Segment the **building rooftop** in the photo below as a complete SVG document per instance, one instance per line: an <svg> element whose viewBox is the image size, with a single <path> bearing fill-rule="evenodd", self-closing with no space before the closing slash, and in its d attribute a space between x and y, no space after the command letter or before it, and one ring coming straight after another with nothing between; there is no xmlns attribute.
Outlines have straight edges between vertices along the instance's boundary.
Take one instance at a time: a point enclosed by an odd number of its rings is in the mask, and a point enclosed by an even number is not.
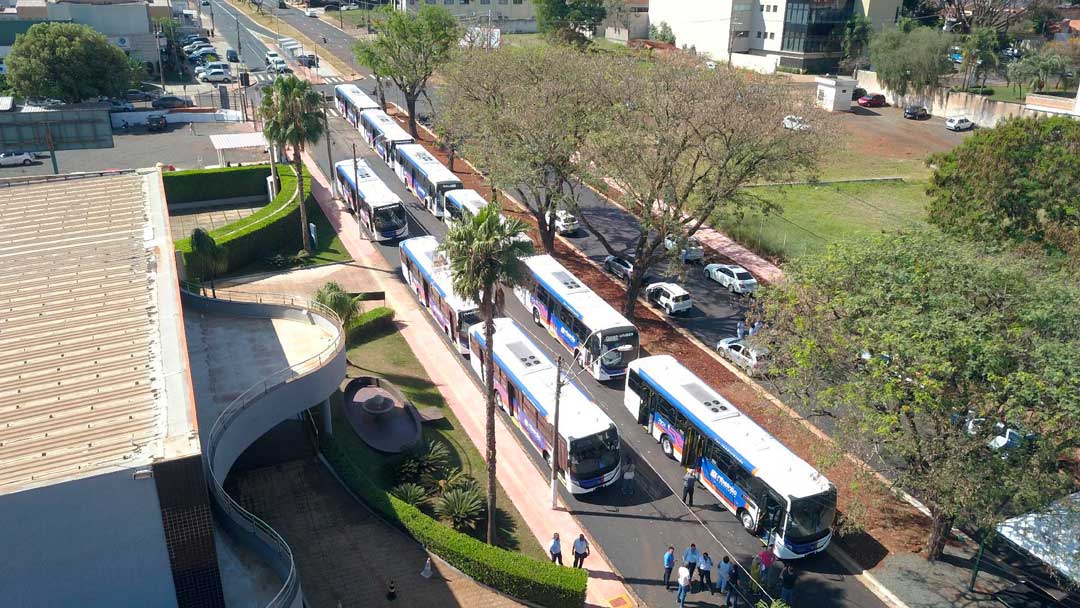
<svg viewBox="0 0 1080 608"><path fill-rule="evenodd" d="M176 272L160 173L155 170L0 180L0 495L61 481L198 453L199 447Z"/></svg>

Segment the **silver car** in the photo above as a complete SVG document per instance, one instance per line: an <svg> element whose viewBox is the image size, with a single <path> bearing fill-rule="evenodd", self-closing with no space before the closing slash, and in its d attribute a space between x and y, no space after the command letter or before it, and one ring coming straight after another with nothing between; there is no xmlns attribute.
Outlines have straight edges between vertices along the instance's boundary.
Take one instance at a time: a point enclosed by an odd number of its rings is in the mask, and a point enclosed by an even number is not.
<svg viewBox="0 0 1080 608"><path fill-rule="evenodd" d="M688 263L699 262L704 259L704 248L700 242L696 237L691 237L687 238L684 246L680 247L680 239L674 235L667 235L664 240L664 249L669 251L678 248L680 248L679 257L683 262Z"/></svg>
<svg viewBox="0 0 1080 608"><path fill-rule="evenodd" d="M7 153L0 153L0 166L26 166L31 165L34 161L34 156L32 153L24 152L9 152Z"/></svg>
<svg viewBox="0 0 1080 608"><path fill-rule="evenodd" d="M764 371L766 358L768 353L766 349L755 348L735 336L718 341L715 349L723 356L731 361L744 370L751 376L759 375Z"/></svg>
<svg viewBox="0 0 1080 608"><path fill-rule="evenodd" d="M715 281L728 289L730 293L745 294L750 294L757 290L758 284L755 278L745 269L739 265L717 264L710 264L704 267L704 276Z"/></svg>

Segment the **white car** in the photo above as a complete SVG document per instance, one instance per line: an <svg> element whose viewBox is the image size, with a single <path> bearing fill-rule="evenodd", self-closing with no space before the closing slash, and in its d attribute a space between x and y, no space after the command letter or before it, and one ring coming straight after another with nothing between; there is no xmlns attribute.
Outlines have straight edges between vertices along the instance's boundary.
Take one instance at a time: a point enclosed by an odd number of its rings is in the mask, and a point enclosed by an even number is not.
<svg viewBox="0 0 1080 608"><path fill-rule="evenodd" d="M204 42L196 42L186 46L182 49L186 55L190 55L200 50L205 49L211 49L214 47L210 43Z"/></svg>
<svg viewBox="0 0 1080 608"><path fill-rule="evenodd" d="M679 285L668 282L659 282L648 285L645 289L646 300L662 309L669 315L689 310L693 307L691 296Z"/></svg>
<svg viewBox="0 0 1080 608"><path fill-rule="evenodd" d="M788 115L782 120L783 128L796 131L805 131L810 129L810 125L800 116L792 115Z"/></svg>
<svg viewBox="0 0 1080 608"><path fill-rule="evenodd" d="M965 117L951 117L946 119L945 124L946 129L953 131L962 131L974 128L974 123Z"/></svg>
<svg viewBox="0 0 1080 608"><path fill-rule="evenodd" d="M747 374L752 376L761 373L765 366L765 361L768 353L766 349L755 348L736 337L731 337L719 341L716 346L716 350L723 356L745 370Z"/></svg>
<svg viewBox="0 0 1080 608"><path fill-rule="evenodd" d="M277 57L267 66L267 72L276 73L288 73L292 71L284 59Z"/></svg>
<svg viewBox="0 0 1080 608"><path fill-rule="evenodd" d="M229 73L220 69L211 69L199 75L200 82L221 83L228 83L233 82Z"/></svg>
<svg viewBox="0 0 1080 608"><path fill-rule="evenodd" d="M710 264L704 267L704 276L715 281L728 289L731 293L744 294L754 293L758 286L756 279L746 270L739 265L715 264Z"/></svg>
<svg viewBox="0 0 1080 608"><path fill-rule="evenodd" d="M306 8L305 10L304 8L304 14L308 17L317 17L319 13L315 10L317 9L310 8Z"/></svg>
<svg viewBox="0 0 1080 608"><path fill-rule="evenodd" d="M5 153L0 153L0 166L16 166L20 165L25 166L31 165L35 159L34 154L26 152L9 152Z"/></svg>
<svg viewBox="0 0 1080 608"><path fill-rule="evenodd" d="M556 233L562 235L568 235L576 233L579 228L579 223L575 216L568 211L562 209L554 210L554 219L550 212L548 216L548 223L554 223Z"/></svg>
<svg viewBox="0 0 1080 608"><path fill-rule="evenodd" d="M681 248L679 258L686 263L698 262L704 259L704 249L699 240L695 237L689 237L686 241L685 246ZM665 249L669 251L674 249L679 246L679 238L674 235L666 235L664 242Z"/></svg>

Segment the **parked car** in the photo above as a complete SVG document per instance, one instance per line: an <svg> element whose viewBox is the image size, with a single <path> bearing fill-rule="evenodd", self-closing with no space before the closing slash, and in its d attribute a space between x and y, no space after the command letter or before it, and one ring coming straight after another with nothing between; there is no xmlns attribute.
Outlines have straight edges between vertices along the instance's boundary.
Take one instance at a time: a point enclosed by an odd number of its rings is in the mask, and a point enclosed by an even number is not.
<svg viewBox="0 0 1080 608"><path fill-rule="evenodd" d="M691 297L687 291L677 284L668 282L659 282L648 285L645 289L646 300L662 309L669 315L690 310L693 306Z"/></svg>
<svg viewBox="0 0 1080 608"><path fill-rule="evenodd" d="M204 6L210 6L210 0L201 0L201 5Z"/></svg>
<svg viewBox="0 0 1080 608"><path fill-rule="evenodd" d="M206 37L196 33L192 33L184 36L180 39L182 45L186 45L198 41L204 41L209 42L209 39Z"/></svg>
<svg viewBox="0 0 1080 608"><path fill-rule="evenodd" d="M161 97L153 101L151 105L155 109L170 109L191 107L195 104L189 99L177 96L170 95Z"/></svg>
<svg viewBox="0 0 1080 608"><path fill-rule="evenodd" d="M240 61L240 59L237 50L230 48L226 50L226 60L229 62L236 63Z"/></svg>
<svg viewBox="0 0 1080 608"><path fill-rule="evenodd" d="M109 113L132 112L135 110L133 104L127 101L115 99L108 100L109 105L110 103Z"/></svg>
<svg viewBox="0 0 1080 608"><path fill-rule="evenodd" d="M554 210L554 214L549 213L548 218L549 223L554 223L556 233L564 236L576 233L579 229L579 224L577 219L569 211L562 209Z"/></svg>
<svg viewBox="0 0 1080 608"><path fill-rule="evenodd" d="M953 131L961 131L973 129L975 127L974 123L965 117L950 117L946 119L945 124L946 129Z"/></svg>
<svg viewBox="0 0 1080 608"><path fill-rule="evenodd" d="M856 101L860 98L867 95L867 91L863 88L859 87L855 87L852 92L851 100Z"/></svg>
<svg viewBox="0 0 1080 608"><path fill-rule="evenodd" d="M5 153L0 153L0 167L7 166L26 166L30 165L34 162L35 158L34 154L27 152L9 152Z"/></svg>
<svg viewBox="0 0 1080 608"><path fill-rule="evenodd" d="M51 107L56 107L64 105L64 101L54 98L32 98L27 100L28 105L46 108Z"/></svg>
<svg viewBox="0 0 1080 608"><path fill-rule="evenodd" d="M305 67L312 68L317 68L319 65L319 61L318 57L313 54L308 54L304 55L301 55L296 58L299 64Z"/></svg>
<svg viewBox="0 0 1080 608"><path fill-rule="evenodd" d="M326 3L324 7L324 12L333 11L337 11L341 9L341 5L337 2L330 1Z"/></svg>
<svg viewBox="0 0 1080 608"><path fill-rule="evenodd" d="M755 278L741 266L724 264L710 264L704 267L704 276L715 281L728 289L730 293L745 294L751 294L757 289L758 284Z"/></svg>
<svg viewBox="0 0 1080 608"><path fill-rule="evenodd" d="M887 105L886 99L883 94L866 94L857 100L858 105L862 107L882 107Z"/></svg>
<svg viewBox="0 0 1080 608"><path fill-rule="evenodd" d="M359 5L355 3L346 3L341 5L340 10L346 11L349 10L356 10L361 9Z"/></svg>
<svg viewBox="0 0 1080 608"><path fill-rule="evenodd" d="M1038 437L1034 434L1025 432L1012 426L1008 426L1001 422L996 422L989 431L990 438L987 443L987 447L994 451L1011 450L1030 444ZM982 430L987 426L988 422L985 418L975 417L973 412L969 411L964 424L964 430L968 435L973 437L986 432Z"/></svg>
<svg viewBox="0 0 1080 608"><path fill-rule="evenodd" d="M308 17L318 17L318 13L316 9L310 8L306 8L308 9L304 9L304 14Z"/></svg>
<svg viewBox="0 0 1080 608"><path fill-rule="evenodd" d="M151 101L154 97L148 92L137 89L129 89L124 93L124 98L129 101Z"/></svg>
<svg viewBox="0 0 1080 608"><path fill-rule="evenodd" d="M768 350L756 348L736 337L721 339L716 346L716 350L723 356L742 368L747 374L752 376L761 374L765 367Z"/></svg>
<svg viewBox="0 0 1080 608"><path fill-rule="evenodd" d="M189 55L201 49L206 48L213 48L213 45L208 42L201 41L197 41L186 45L181 49L185 52L184 53Z"/></svg>
<svg viewBox="0 0 1080 608"><path fill-rule="evenodd" d="M202 82L217 83L231 83L232 79L230 73L224 70L218 69L211 69L200 74L198 79Z"/></svg>
<svg viewBox="0 0 1080 608"><path fill-rule="evenodd" d="M607 255L603 263L605 270L615 276L628 282L633 272L633 264L631 260L621 256Z"/></svg>
<svg viewBox="0 0 1080 608"><path fill-rule="evenodd" d="M264 54L264 60L265 64L268 68L278 60L283 59L275 52L271 51Z"/></svg>
<svg viewBox="0 0 1080 608"><path fill-rule="evenodd" d="M166 131L168 123L165 115L159 114L155 114L147 117L147 128L149 132L162 131Z"/></svg>
<svg viewBox="0 0 1080 608"><path fill-rule="evenodd" d="M689 237L680 249L679 259L686 263L690 263L699 262L704 259L704 248L696 237ZM667 235L664 240L664 249L670 251L680 246L679 238L674 235Z"/></svg>
<svg viewBox="0 0 1080 608"><path fill-rule="evenodd" d="M805 131L810 129L810 125L800 116L793 115L789 115L784 117L782 124L784 128L796 131Z"/></svg>
<svg viewBox="0 0 1080 608"><path fill-rule="evenodd" d="M919 120L924 119L929 117L929 112L925 107L914 105L910 105L904 107L903 115L905 119Z"/></svg>
<svg viewBox="0 0 1080 608"><path fill-rule="evenodd" d="M216 69L222 70L231 73L231 66L228 62L216 61L214 62L208 62L195 68L194 72L197 77L205 72Z"/></svg>

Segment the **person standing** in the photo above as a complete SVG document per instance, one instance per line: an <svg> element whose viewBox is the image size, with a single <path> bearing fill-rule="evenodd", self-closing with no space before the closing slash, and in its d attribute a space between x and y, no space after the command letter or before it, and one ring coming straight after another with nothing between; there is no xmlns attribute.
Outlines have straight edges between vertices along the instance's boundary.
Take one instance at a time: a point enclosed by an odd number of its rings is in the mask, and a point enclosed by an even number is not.
<svg viewBox="0 0 1080 608"><path fill-rule="evenodd" d="M780 569L776 563L776 556L774 550L774 544L771 543L758 554L761 566L763 583L766 588L771 592L775 589Z"/></svg>
<svg viewBox="0 0 1080 608"><path fill-rule="evenodd" d="M736 337L740 340L744 338L746 334L746 326L744 321L740 320L737 324L736 331Z"/></svg>
<svg viewBox="0 0 1080 608"><path fill-rule="evenodd" d="M684 608L686 596L689 590L691 579L690 571L685 565L679 567L678 574L678 589L676 603L677 608Z"/></svg>
<svg viewBox="0 0 1080 608"><path fill-rule="evenodd" d="M552 541L549 546L549 552L551 557L551 561L563 566L560 537L556 531L553 535Z"/></svg>
<svg viewBox="0 0 1080 608"><path fill-rule="evenodd" d="M674 547L670 545L665 553L664 552L663 559L664 573L663 578L665 589L666 591L670 591L670 579L674 564Z"/></svg>
<svg viewBox="0 0 1080 608"><path fill-rule="evenodd" d="M635 463L629 457L624 467L622 479L623 481L622 491L623 495L628 496L633 495L634 491Z"/></svg>
<svg viewBox="0 0 1080 608"><path fill-rule="evenodd" d="M693 499L697 478L697 472L692 468L688 468L683 478L683 489L682 500L689 506L693 507Z"/></svg>
<svg viewBox="0 0 1080 608"><path fill-rule="evenodd" d="M717 585L719 588L720 593L724 593L727 587L731 571L734 567L729 556L725 555L717 567Z"/></svg>
<svg viewBox="0 0 1080 608"><path fill-rule="evenodd" d="M711 573L713 562L707 551L703 552L698 564L698 568L700 576L700 581L703 589L707 589L712 596L714 593L714 588L711 576Z"/></svg>
<svg viewBox="0 0 1080 608"><path fill-rule="evenodd" d="M588 542L583 534L580 534L578 539L573 542L574 561L573 568L583 568L583 563L586 557L588 557L591 551Z"/></svg>
<svg viewBox="0 0 1080 608"><path fill-rule="evenodd" d="M692 543L684 552L683 559L692 577L700 557L696 544Z"/></svg>
<svg viewBox="0 0 1080 608"><path fill-rule="evenodd" d="M797 575L793 564L789 562L785 564L783 571L780 576L781 592L781 600L789 606L793 606L795 594L795 586Z"/></svg>
<svg viewBox="0 0 1080 608"><path fill-rule="evenodd" d="M739 572L739 568L733 566L729 571L727 583L727 594L725 600L725 606L734 608L738 608L740 595L738 590L740 578Z"/></svg>

